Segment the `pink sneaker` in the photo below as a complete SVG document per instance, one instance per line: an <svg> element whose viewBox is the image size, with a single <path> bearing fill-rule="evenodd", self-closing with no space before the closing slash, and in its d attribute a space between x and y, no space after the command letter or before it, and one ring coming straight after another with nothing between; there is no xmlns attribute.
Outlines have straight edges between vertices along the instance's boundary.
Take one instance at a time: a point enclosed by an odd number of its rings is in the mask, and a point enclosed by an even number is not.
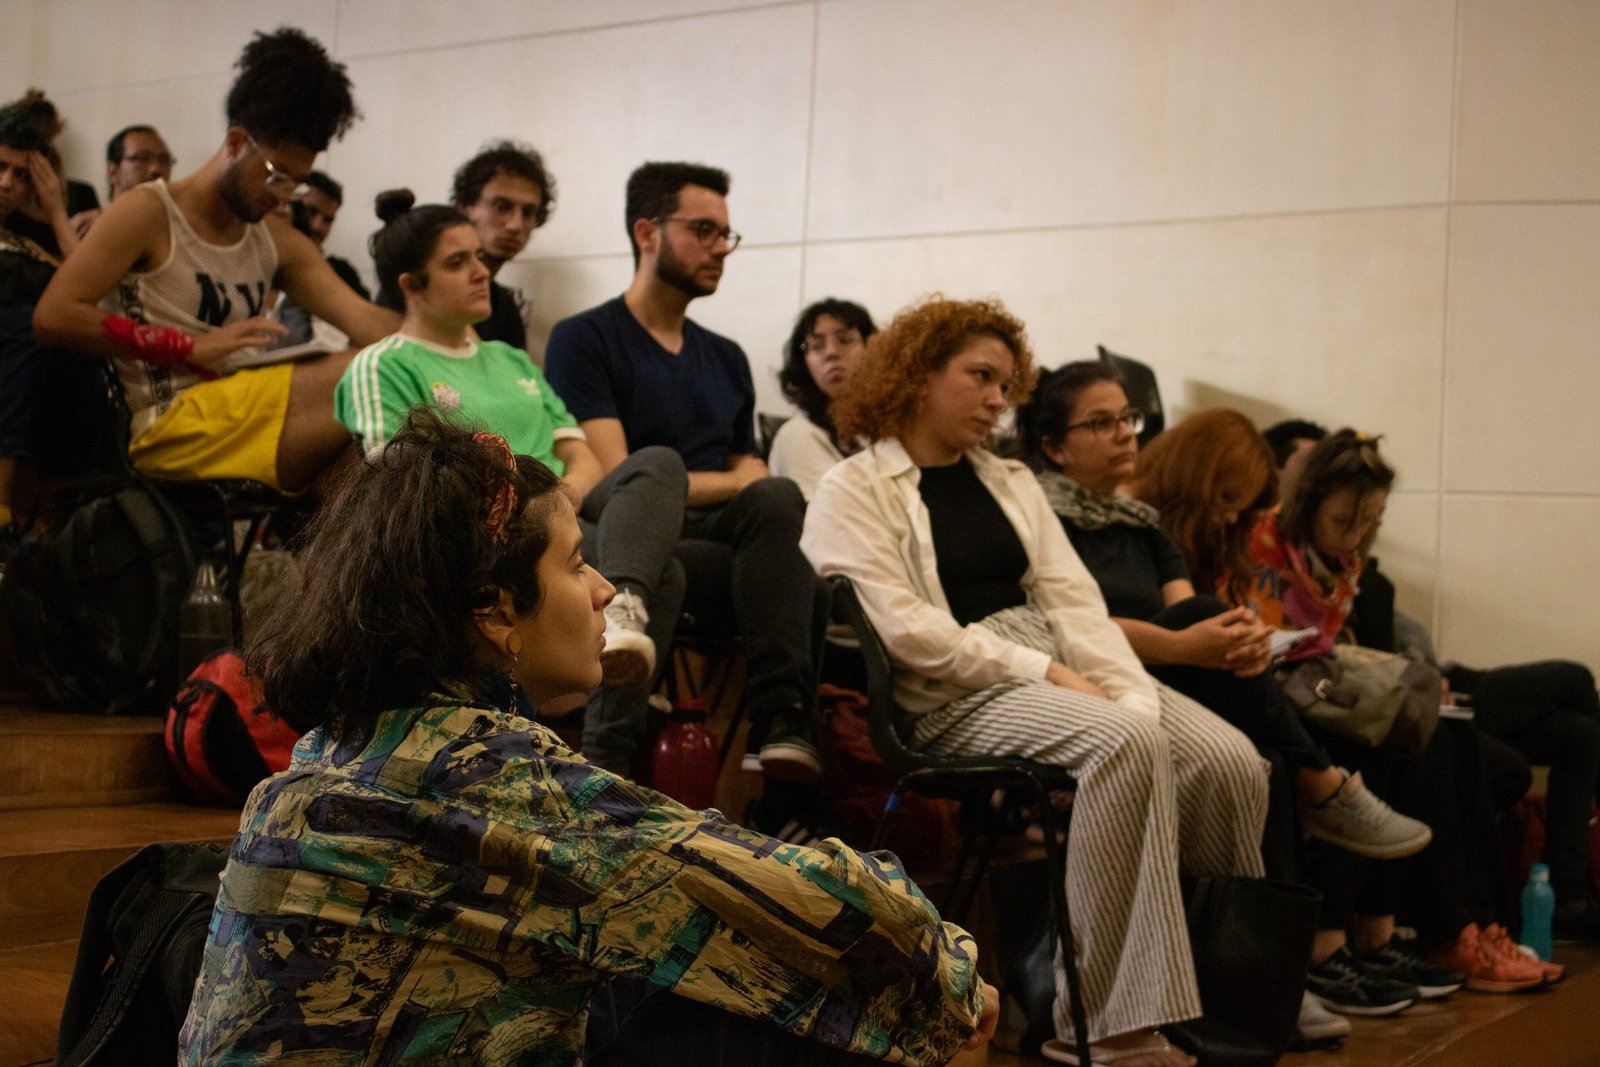
<svg viewBox="0 0 1600 1067"><path fill-rule="evenodd" d="M1480 933L1480 940L1486 940L1494 951L1502 957L1520 959L1530 963L1539 968L1547 984L1555 984L1564 978L1564 965L1552 962L1540 961L1535 954L1514 942L1506 929L1498 924L1491 924Z"/></svg>
<svg viewBox="0 0 1600 1067"><path fill-rule="evenodd" d="M1541 968L1514 951L1508 956L1498 949L1493 941L1481 932L1476 924L1469 924L1458 936L1457 941L1439 954L1436 962L1467 975L1466 988L1480 992L1509 993L1541 988L1545 985L1545 976Z"/></svg>

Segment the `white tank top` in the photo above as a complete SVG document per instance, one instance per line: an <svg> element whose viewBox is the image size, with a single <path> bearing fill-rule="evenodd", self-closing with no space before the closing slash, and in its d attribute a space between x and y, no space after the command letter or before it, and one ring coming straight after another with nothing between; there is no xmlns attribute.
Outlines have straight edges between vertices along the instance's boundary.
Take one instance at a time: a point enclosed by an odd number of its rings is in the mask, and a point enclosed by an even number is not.
<svg viewBox="0 0 1600 1067"><path fill-rule="evenodd" d="M157 179L148 184L166 206L170 250L165 262L146 272L129 272L101 304L105 310L156 325L172 326L198 336L224 325L260 314L278 265L275 244L264 222L249 223L241 240L225 247L202 241L174 202L164 180ZM201 380L183 368L164 368L127 357L115 360L132 414L132 434L136 440L170 405L178 394Z"/></svg>

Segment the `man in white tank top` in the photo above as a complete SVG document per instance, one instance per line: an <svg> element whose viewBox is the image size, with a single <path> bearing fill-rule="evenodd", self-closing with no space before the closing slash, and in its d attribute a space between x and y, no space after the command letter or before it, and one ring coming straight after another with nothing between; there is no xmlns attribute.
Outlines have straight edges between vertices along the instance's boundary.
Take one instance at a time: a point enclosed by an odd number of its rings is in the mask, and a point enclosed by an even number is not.
<svg viewBox="0 0 1600 1067"><path fill-rule="evenodd" d="M264 305L267 291L280 288L298 305L336 326L359 348L397 329L399 316L366 302L337 277L315 245L275 210L300 194L317 154L346 130L356 114L345 69L298 29L256 35L244 50L227 104L229 126L219 151L197 171L172 183L152 182L117 198L79 249L60 269L37 306L33 327L41 341L115 359L133 417L131 458L138 469L169 478L250 478L289 491L305 489L351 445L348 433L333 417L333 390L354 351L240 371L219 378L210 366L235 353L269 343L283 332Z"/></svg>

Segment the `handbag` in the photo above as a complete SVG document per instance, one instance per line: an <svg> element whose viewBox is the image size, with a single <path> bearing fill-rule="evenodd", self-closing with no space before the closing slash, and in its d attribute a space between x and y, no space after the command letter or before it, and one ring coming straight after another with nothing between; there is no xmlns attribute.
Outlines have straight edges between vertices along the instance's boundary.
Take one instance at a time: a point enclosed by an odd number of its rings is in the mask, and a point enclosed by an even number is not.
<svg viewBox="0 0 1600 1067"><path fill-rule="evenodd" d="M1403 656L1355 645L1336 645L1330 653L1298 664L1279 677L1285 692L1306 720L1341 737L1398 757L1415 757L1427 747L1438 724L1440 674L1431 665Z"/></svg>
<svg viewBox="0 0 1600 1067"><path fill-rule="evenodd" d="M1219 876L1184 879L1186 917L1203 1013L1200 1019L1159 1028L1171 1043L1196 1056L1202 1067L1270 1067L1283 1055L1295 1031L1321 903L1320 893L1306 886L1277 880Z"/></svg>

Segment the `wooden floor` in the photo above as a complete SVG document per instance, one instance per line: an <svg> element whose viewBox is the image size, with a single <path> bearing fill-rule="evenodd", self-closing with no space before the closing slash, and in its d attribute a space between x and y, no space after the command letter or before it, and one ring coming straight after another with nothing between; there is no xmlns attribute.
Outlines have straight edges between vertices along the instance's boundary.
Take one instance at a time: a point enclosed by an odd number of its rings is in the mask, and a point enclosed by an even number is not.
<svg viewBox="0 0 1600 1067"><path fill-rule="evenodd" d="M20 706L5 707L0 695L0 1067L50 1064L57 1021L71 971L84 902L96 878L142 844L160 840L227 840L237 823L237 813L177 804L160 748L158 721L40 715ZM1568 980L1548 992L1518 996L1457 995L1443 1002L1417 1006L1390 1020L1353 1020L1354 1031L1342 1050L1291 1054L1280 1062L1292 1067L1600 1067L1600 948L1559 946L1557 957L1569 966ZM718 807L737 819L759 789L759 777L739 771L735 755L718 783ZM959 1059L959 1067L987 1063L1000 1067L1043 1062L1005 1051L1005 1034L984 1053ZM988 939L987 920L975 914L972 926L983 953ZM711 726L720 735L731 716L726 707L715 709ZM735 673L727 692L737 692L742 680Z"/></svg>

